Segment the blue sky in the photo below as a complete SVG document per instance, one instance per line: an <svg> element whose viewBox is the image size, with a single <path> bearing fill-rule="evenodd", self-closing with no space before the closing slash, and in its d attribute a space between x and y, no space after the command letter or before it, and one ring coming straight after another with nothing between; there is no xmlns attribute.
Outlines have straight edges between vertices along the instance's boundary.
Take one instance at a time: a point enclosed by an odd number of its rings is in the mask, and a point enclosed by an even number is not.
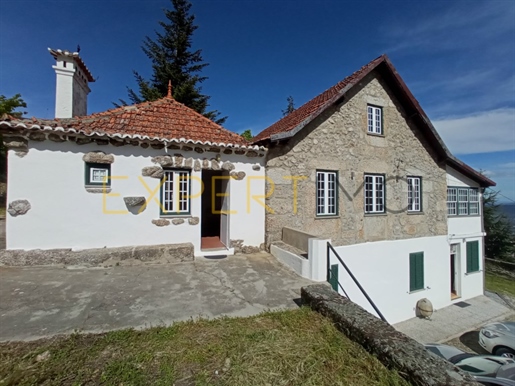
<svg viewBox="0 0 515 386"><path fill-rule="evenodd" d="M203 50L204 60L210 64L202 74L210 78L203 84L203 92L211 96L211 107L228 116L225 126L236 133L250 128L255 134L280 118L288 96L293 95L297 107L383 53L387 53L453 153L475 168L484 170L497 182L502 194L515 201L515 1L342 1L271 1L238 1L194 0L192 9L199 27L194 37L194 46ZM140 48L143 38L158 29L157 21L165 19L161 9L170 7L169 0L10 1L2 0L0 4L0 93L9 96L20 92L28 104L27 115L52 118L54 110L55 77L47 47L74 50L79 43L82 57L97 80L89 97L89 113L112 108L112 102L127 96L126 87L135 87L132 69L146 76L150 75L150 64Z"/></svg>

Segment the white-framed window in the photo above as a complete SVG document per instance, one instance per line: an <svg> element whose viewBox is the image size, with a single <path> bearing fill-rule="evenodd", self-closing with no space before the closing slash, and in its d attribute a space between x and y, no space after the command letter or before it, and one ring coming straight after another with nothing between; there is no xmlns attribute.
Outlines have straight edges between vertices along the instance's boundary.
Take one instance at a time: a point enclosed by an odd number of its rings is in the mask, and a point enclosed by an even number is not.
<svg viewBox="0 0 515 386"><path fill-rule="evenodd" d="M456 216L479 215L480 211L479 192L477 188L455 187L447 187L447 214L451 216Z"/></svg>
<svg viewBox="0 0 515 386"><path fill-rule="evenodd" d="M384 175L379 175L365 174L365 184L364 188L365 202L365 213L385 213L385 187L384 182L385 178Z"/></svg>
<svg viewBox="0 0 515 386"><path fill-rule="evenodd" d="M191 180L190 175L190 171L176 170L164 170L164 181L162 182L160 194L160 209L161 215L165 215L190 214L190 186Z"/></svg>
<svg viewBox="0 0 515 386"><path fill-rule="evenodd" d="M367 105L367 111L368 131L369 133L378 134L383 134L382 121L382 108L377 106Z"/></svg>
<svg viewBox="0 0 515 386"><path fill-rule="evenodd" d="M422 211L422 192L421 188L422 184L422 180L421 177L407 177L408 189L408 212L418 212Z"/></svg>
<svg viewBox="0 0 515 386"><path fill-rule="evenodd" d="M111 186L110 170L111 164L93 163L85 162L85 186Z"/></svg>
<svg viewBox="0 0 515 386"><path fill-rule="evenodd" d="M447 188L447 209L448 215L456 215L457 213L457 189L455 188Z"/></svg>
<svg viewBox="0 0 515 386"><path fill-rule="evenodd" d="M338 179L337 172L333 171L317 171L317 177L316 181L317 191L316 200L317 198L316 212L317 216L337 215L337 201Z"/></svg>
<svg viewBox="0 0 515 386"><path fill-rule="evenodd" d="M458 215L468 215L468 188L458 188Z"/></svg>
<svg viewBox="0 0 515 386"><path fill-rule="evenodd" d="M469 192L469 214L472 215L479 215L479 194L478 189L470 189Z"/></svg>

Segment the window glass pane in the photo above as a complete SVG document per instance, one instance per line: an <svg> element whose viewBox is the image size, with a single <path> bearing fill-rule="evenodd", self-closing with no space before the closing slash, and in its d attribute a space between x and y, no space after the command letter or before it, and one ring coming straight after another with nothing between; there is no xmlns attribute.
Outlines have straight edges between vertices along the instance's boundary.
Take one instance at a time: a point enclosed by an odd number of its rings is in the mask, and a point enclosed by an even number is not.
<svg viewBox="0 0 515 386"><path fill-rule="evenodd" d="M479 213L479 203L477 202L471 202L469 206L469 214L472 215L478 215Z"/></svg>
<svg viewBox="0 0 515 386"><path fill-rule="evenodd" d="M368 132L374 132L373 115L373 108L370 106L368 106L368 114L367 112L368 118Z"/></svg>
<svg viewBox="0 0 515 386"><path fill-rule="evenodd" d="M98 168L91 168L90 171L90 182L95 183L103 183L105 179L106 183L107 181L108 173L108 169Z"/></svg>
<svg viewBox="0 0 515 386"><path fill-rule="evenodd" d="M469 190L467 189L458 189L458 201L462 202L463 201L468 201L468 194Z"/></svg>
<svg viewBox="0 0 515 386"><path fill-rule="evenodd" d="M381 176L375 176L376 183L375 186L376 204L375 211L378 212L382 212L384 209L384 192L383 177Z"/></svg>
<svg viewBox="0 0 515 386"><path fill-rule="evenodd" d="M325 174L321 172L317 172L317 214L324 214L325 210Z"/></svg>
<svg viewBox="0 0 515 386"><path fill-rule="evenodd" d="M447 191L447 209L448 215L457 215L457 189L455 188L448 188Z"/></svg>
<svg viewBox="0 0 515 386"><path fill-rule="evenodd" d="M458 215L467 215L468 213L468 202L459 202L458 205Z"/></svg>
<svg viewBox="0 0 515 386"><path fill-rule="evenodd" d="M375 132L378 134L381 134L381 109L379 108L375 108L375 124L376 128Z"/></svg>
<svg viewBox="0 0 515 386"><path fill-rule="evenodd" d="M365 212L369 213L373 211L373 206L374 208L373 201L373 177L371 176L365 176Z"/></svg>

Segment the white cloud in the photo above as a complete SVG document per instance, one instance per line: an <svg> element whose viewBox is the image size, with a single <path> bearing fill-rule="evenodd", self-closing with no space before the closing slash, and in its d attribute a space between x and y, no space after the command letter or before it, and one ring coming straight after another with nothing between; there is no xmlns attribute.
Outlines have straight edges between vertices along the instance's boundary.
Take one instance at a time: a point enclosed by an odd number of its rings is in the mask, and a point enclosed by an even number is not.
<svg viewBox="0 0 515 386"><path fill-rule="evenodd" d="M487 111L467 116L445 118L433 121L435 127L447 146L453 154L469 154L493 152L511 150L515 149L515 108L504 108L495 110Z"/></svg>
<svg viewBox="0 0 515 386"><path fill-rule="evenodd" d="M490 45L497 40L496 38L513 31L513 20L515 16L515 8L511 2L497 1L493 2L456 2L450 7L435 14L429 15L422 21L417 19L403 23L387 26L386 35L396 39L395 44L389 48L388 52L408 50L412 52L416 50L445 51L463 50L480 45L486 42Z"/></svg>

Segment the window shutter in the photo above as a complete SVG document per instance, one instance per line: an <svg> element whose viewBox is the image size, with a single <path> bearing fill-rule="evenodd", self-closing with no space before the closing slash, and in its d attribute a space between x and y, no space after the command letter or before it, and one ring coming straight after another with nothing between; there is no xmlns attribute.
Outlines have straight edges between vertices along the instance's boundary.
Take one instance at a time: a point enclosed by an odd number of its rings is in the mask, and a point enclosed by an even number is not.
<svg viewBox="0 0 515 386"><path fill-rule="evenodd" d="M417 253L410 253L410 292L412 291L419 290L424 288L424 252L419 252Z"/></svg>
<svg viewBox="0 0 515 386"><path fill-rule="evenodd" d="M477 241L466 242L467 264L467 273L480 271L479 270L479 242Z"/></svg>
<svg viewBox="0 0 515 386"><path fill-rule="evenodd" d="M329 279L330 280L328 280L331 285L332 289L338 292L338 275L339 265L337 264L333 264L330 268Z"/></svg>

